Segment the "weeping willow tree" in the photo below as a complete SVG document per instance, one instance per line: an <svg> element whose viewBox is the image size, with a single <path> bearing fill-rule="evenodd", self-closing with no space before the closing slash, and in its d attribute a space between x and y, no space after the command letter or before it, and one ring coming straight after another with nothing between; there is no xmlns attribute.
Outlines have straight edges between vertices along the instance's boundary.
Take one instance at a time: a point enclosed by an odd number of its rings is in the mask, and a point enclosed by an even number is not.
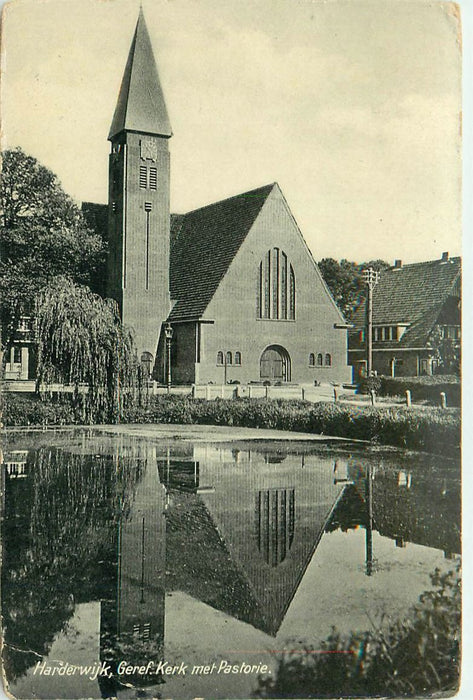
<svg viewBox="0 0 473 700"><path fill-rule="evenodd" d="M126 406L141 398L143 385L141 372L131 332L122 326L118 313L117 305L114 301L102 298L87 287L74 284L69 278L56 277L37 298L36 317L36 332L38 344L38 356L37 385L38 391L51 383L58 382L74 386L74 404L81 407L83 420L93 422L119 422Z"/></svg>

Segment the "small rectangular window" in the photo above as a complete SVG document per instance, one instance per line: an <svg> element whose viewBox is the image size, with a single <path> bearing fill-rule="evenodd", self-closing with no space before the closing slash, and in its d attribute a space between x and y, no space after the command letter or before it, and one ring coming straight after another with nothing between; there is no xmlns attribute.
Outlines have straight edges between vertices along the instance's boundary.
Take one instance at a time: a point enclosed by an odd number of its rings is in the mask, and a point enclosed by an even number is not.
<svg viewBox="0 0 473 700"><path fill-rule="evenodd" d="M155 190L157 190L157 168L153 167L150 167L149 184L150 189Z"/></svg>
<svg viewBox="0 0 473 700"><path fill-rule="evenodd" d="M147 166L141 164L140 168L140 172L139 185L141 189L146 189L147 187Z"/></svg>
<svg viewBox="0 0 473 700"><path fill-rule="evenodd" d="M13 362L16 364L21 364L21 347L15 346L13 350Z"/></svg>

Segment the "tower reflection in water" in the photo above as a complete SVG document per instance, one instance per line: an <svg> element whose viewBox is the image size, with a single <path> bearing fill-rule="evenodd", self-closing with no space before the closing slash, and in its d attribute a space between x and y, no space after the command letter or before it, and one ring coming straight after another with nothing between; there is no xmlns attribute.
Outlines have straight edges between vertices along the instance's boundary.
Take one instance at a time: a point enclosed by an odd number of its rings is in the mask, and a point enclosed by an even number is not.
<svg viewBox="0 0 473 700"><path fill-rule="evenodd" d="M165 518L165 487L160 483L156 463L156 450L152 447L141 449L137 447L144 466L142 476L136 485L132 499L121 497L118 503L118 516L114 533L114 542L116 549L116 575L109 579L110 598L101 602L100 635L100 659L110 664L114 672L122 661L126 661L128 666L147 667L149 661L154 662L148 674L135 672L123 675L118 680L116 672L111 679L99 677L101 688L106 698L124 682L135 685L155 684L161 681L161 676L156 677L155 668L164 656L165 590L166 523Z"/></svg>

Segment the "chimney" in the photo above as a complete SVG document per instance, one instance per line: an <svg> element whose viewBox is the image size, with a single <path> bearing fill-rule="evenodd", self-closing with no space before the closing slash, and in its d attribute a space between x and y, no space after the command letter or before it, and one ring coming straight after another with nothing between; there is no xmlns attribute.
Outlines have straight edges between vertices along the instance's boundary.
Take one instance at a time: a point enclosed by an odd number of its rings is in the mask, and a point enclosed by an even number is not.
<svg viewBox="0 0 473 700"><path fill-rule="evenodd" d="M394 263L394 269L400 269L402 266L402 260L398 259L396 259Z"/></svg>
<svg viewBox="0 0 473 700"><path fill-rule="evenodd" d="M449 259L449 252L447 251L445 252L443 252L442 255L441 262L447 262Z"/></svg>

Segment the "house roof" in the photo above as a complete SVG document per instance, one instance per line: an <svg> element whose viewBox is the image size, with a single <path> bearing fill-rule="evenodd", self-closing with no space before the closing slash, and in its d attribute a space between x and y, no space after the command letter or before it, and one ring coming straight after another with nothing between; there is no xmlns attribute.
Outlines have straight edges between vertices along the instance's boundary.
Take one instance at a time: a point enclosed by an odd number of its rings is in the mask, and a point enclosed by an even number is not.
<svg viewBox="0 0 473 700"><path fill-rule="evenodd" d="M461 257L456 257L445 260L439 260L416 263L403 266L390 268L381 272L379 281L373 291L373 325L410 324L399 343L400 346L413 347L425 343L443 308L449 297L455 296L455 286L461 274ZM355 313L353 321L357 328L365 325L365 302L363 302ZM393 345L390 340L387 345ZM380 347L383 343L377 343Z"/></svg>
<svg viewBox="0 0 473 700"><path fill-rule="evenodd" d="M172 133L156 64L148 31L146 25L142 9L141 8L127 62L109 135L109 141L124 130L141 132L170 137Z"/></svg>
<svg viewBox="0 0 473 700"><path fill-rule="evenodd" d="M168 319L174 321L199 317L203 314L269 195L277 185L274 183L212 204L183 215L171 215L171 245L170 284L171 300L177 300Z"/></svg>

